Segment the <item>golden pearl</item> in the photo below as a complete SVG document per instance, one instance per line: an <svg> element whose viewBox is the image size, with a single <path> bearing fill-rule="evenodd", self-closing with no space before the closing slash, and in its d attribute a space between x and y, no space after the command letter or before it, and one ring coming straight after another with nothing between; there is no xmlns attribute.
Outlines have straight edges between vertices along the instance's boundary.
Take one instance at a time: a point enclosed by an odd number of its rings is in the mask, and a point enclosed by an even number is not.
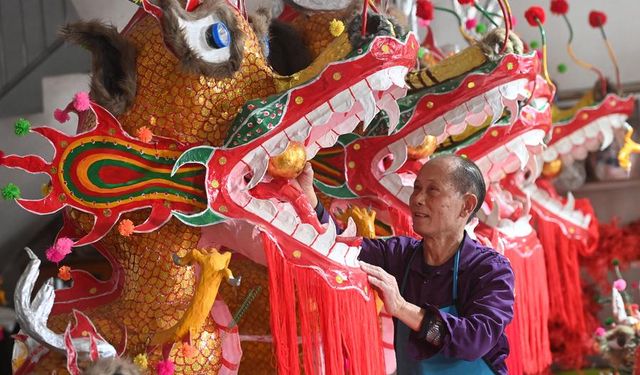
<svg viewBox="0 0 640 375"><path fill-rule="evenodd" d="M422 159L429 156L433 154L437 147L437 140L435 136L431 135L426 135L423 142L419 146L415 147L407 146L407 153L410 158L416 160Z"/></svg>
<svg viewBox="0 0 640 375"><path fill-rule="evenodd" d="M298 142L290 142L286 150L281 154L275 157L270 158L268 168L269 174L274 177L280 177L290 179L297 177L303 171L306 161L306 151L303 145Z"/></svg>
<svg viewBox="0 0 640 375"><path fill-rule="evenodd" d="M550 162L546 162L544 163L542 172L543 176L544 176L548 178L552 178L558 175L560 172L562 168L562 162L559 158Z"/></svg>

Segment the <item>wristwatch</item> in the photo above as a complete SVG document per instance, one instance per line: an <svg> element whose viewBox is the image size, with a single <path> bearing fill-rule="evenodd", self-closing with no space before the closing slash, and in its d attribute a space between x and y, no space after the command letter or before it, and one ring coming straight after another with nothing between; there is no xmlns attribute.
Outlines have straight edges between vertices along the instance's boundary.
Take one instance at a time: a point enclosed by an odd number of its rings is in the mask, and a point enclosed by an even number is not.
<svg viewBox="0 0 640 375"><path fill-rule="evenodd" d="M430 343L435 346L440 346L442 339L442 333L444 330L443 323L438 319L434 319L433 323L432 323L427 332L426 336L426 340Z"/></svg>

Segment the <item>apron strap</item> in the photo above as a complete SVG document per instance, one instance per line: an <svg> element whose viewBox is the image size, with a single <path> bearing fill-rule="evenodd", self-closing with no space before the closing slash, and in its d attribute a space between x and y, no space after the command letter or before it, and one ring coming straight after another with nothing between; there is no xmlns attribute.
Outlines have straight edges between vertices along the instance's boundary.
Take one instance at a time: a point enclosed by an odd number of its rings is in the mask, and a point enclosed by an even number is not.
<svg viewBox="0 0 640 375"><path fill-rule="evenodd" d="M459 263L460 253L460 249L457 250L454 260L453 277L453 284L452 295L453 305L455 306L457 302L458 292L458 273Z"/></svg>

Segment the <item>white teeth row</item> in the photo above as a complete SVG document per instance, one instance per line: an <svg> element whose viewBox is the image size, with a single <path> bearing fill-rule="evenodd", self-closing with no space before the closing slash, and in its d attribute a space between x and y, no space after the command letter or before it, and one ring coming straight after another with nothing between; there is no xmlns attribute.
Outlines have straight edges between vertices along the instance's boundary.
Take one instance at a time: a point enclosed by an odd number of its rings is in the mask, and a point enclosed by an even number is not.
<svg viewBox="0 0 640 375"><path fill-rule="evenodd" d="M575 131L547 148L543 153L543 158L545 162L550 162L561 157L565 161L570 163L574 160L584 160L589 152L603 150L611 144L614 138L614 130L626 125L627 116L619 114L613 114L602 117L582 128Z"/></svg>
<svg viewBox="0 0 640 375"><path fill-rule="evenodd" d="M545 191L536 187L534 183L522 188L525 192L530 194L531 199L549 211L569 222L583 229L588 229L591 219L591 215L586 215L579 211L574 209L574 203L575 201L571 193L568 193L567 199L567 203L564 205L554 199Z"/></svg>
<svg viewBox="0 0 640 375"><path fill-rule="evenodd" d="M341 242L336 242L337 234L334 222L330 219L330 223L322 225L325 230L320 235L312 225L305 223L301 223L293 208L290 204L285 204L278 209L274 203L268 200L257 199L242 191L237 190L231 192L232 198L237 202L242 202L245 210L258 216L283 232L287 235L291 236L299 242L311 248L323 256L328 257L339 264L350 267L358 267L357 258L361 249L357 247L351 247Z"/></svg>
<svg viewBox="0 0 640 375"><path fill-rule="evenodd" d="M524 215L516 220L515 222L509 219L501 219L498 224L497 229L501 232L512 238L525 237L529 235L533 230L532 226L530 225L531 215Z"/></svg>
<svg viewBox="0 0 640 375"><path fill-rule="evenodd" d="M394 173L383 176L379 181L382 185L390 192L399 199L406 204L409 204L409 200L411 195L413 191L413 187L415 179L415 175L411 174L403 174L401 175Z"/></svg>
<svg viewBox="0 0 640 375"><path fill-rule="evenodd" d="M519 137L513 139L506 144L499 147L493 150L487 155L475 161L478 166L489 183L495 182L499 181L507 175L530 166L530 158L544 143L545 132L539 129L535 129L525 133ZM508 159L512 154L517 159Z"/></svg>
<svg viewBox="0 0 640 375"><path fill-rule="evenodd" d="M401 140L395 142L389 149L394 151L394 164L383 173L386 175L394 173L403 163L396 163L395 160L406 160L406 150L400 152L401 148L408 146L415 147L419 146L427 135L436 136L439 143L447 137L460 134L465 131L468 125L477 126L482 125L490 116L495 122L501 117L504 107L513 108L518 108L518 100L525 99L526 89L526 80L518 80L495 88L484 94L478 96L451 110L419 129L415 130ZM388 150L384 150L376 155L376 163L386 156Z"/></svg>

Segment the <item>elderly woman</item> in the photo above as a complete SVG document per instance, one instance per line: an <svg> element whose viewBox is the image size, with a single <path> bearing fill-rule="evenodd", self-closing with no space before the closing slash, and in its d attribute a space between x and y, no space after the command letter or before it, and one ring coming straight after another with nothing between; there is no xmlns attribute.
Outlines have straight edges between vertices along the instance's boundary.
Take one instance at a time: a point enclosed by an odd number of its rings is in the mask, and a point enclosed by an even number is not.
<svg viewBox="0 0 640 375"><path fill-rule="evenodd" d="M513 317L514 289L514 276L507 259L492 249L481 245L469 237L464 228L483 203L486 190L481 172L473 162L457 156L449 155L431 159L423 166L416 179L410 202L414 231L423 238L394 237L384 240L364 240L360 256L361 267L369 276L369 281L379 292L389 313L395 317L395 344L399 375L413 374L507 374L505 360L510 352L504 330ZM327 222L328 215L318 201L312 186L313 172L309 167L298 179L300 186L314 205L321 220Z"/></svg>

